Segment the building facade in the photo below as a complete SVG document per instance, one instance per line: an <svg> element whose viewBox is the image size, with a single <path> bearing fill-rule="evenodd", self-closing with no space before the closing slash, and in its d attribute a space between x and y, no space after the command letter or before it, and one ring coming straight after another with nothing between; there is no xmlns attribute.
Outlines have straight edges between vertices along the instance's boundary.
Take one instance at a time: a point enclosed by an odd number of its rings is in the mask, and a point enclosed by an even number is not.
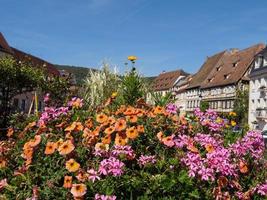
<svg viewBox="0 0 267 200"><path fill-rule="evenodd" d="M242 90L249 89L249 77L248 77L254 58L266 45L258 44L242 50L232 49L228 51L225 51L208 58L201 68L197 74L193 76L192 82L187 89L186 97L187 99L187 111L191 111L200 106L200 102L207 102L210 108L218 112L228 112L233 111L234 103L236 99L237 91Z"/></svg>
<svg viewBox="0 0 267 200"><path fill-rule="evenodd" d="M249 106L249 124L251 128L256 129L263 130L267 130L267 47L260 52L260 53L255 56L255 59L252 65L252 69L249 76L250 77L250 81Z"/></svg>

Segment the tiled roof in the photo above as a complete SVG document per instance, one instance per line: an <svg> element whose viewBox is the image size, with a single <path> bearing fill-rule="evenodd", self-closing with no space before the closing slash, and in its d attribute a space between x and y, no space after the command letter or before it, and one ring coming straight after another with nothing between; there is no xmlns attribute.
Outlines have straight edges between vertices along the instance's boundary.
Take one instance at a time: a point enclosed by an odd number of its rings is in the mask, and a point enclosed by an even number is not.
<svg viewBox="0 0 267 200"><path fill-rule="evenodd" d="M10 47L4 37L0 31L0 51L1 51L11 54L13 53Z"/></svg>
<svg viewBox="0 0 267 200"><path fill-rule="evenodd" d="M2 51L11 54L16 60L20 61L24 61L29 62L35 67L45 68L46 69L48 73L55 75L59 75L59 71L54 67L54 65L46 61L35 56L33 56L22 51L12 47L8 45L8 44L1 32L0 33L0 51Z"/></svg>
<svg viewBox="0 0 267 200"><path fill-rule="evenodd" d="M229 52L225 53L223 57L219 62L217 66L212 68L212 69L206 78L201 84L201 88L206 88L220 86L237 83L240 80L248 80L246 73L251 65L252 61L254 60L254 56L260 52L265 46L264 44L259 44L255 45L240 51Z"/></svg>
<svg viewBox="0 0 267 200"><path fill-rule="evenodd" d="M177 71L164 72L157 76L153 82L153 89L156 91L167 90L171 88L172 88L175 83L176 80L181 76L186 76L190 75L182 70L175 70Z"/></svg>
<svg viewBox="0 0 267 200"><path fill-rule="evenodd" d="M13 56L14 54L15 59L17 59L17 60L31 63L34 67L45 68L50 74L59 75L59 71L50 63L39 58L26 53L15 48L11 47L14 53Z"/></svg>
<svg viewBox="0 0 267 200"><path fill-rule="evenodd" d="M208 57L204 64L201 67L197 73L193 75L192 80L190 82L189 86L186 88L189 89L199 87L200 87L201 84L207 77L212 70L212 69L216 67L217 64L220 60L224 56L226 52L224 51L219 53L218 53L210 57Z"/></svg>

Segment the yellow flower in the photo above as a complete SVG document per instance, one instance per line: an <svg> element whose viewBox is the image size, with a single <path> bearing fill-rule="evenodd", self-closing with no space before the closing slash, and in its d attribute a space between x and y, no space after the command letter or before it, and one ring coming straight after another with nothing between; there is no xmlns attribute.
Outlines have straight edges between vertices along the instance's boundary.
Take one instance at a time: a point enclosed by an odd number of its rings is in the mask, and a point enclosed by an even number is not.
<svg viewBox="0 0 267 200"><path fill-rule="evenodd" d="M111 96L113 98L115 98L117 96L117 92L113 92Z"/></svg>
<svg viewBox="0 0 267 200"><path fill-rule="evenodd" d="M128 60L130 61L134 61L138 59L137 58L136 56L128 56Z"/></svg>
<svg viewBox="0 0 267 200"><path fill-rule="evenodd" d="M75 159L71 159L67 161L66 164L66 169L70 172L75 172L79 170L80 166L81 165L74 160Z"/></svg>
<svg viewBox="0 0 267 200"><path fill-rule="evenodd" d="M232 120L231 122L231 126L236 126L236 122Z"/></svg>
<svg viewBox="0 0 267 200"><path fill-rule="evenodd" d="M234 116L234 117L238 115L234 112L230 112L229 114L230 116Z"/></svg>

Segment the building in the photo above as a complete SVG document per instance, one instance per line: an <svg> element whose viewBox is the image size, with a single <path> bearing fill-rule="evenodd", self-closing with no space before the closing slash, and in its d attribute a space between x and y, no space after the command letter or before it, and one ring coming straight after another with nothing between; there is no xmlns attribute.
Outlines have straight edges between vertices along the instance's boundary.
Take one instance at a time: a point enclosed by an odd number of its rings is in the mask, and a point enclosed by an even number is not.
<svg viewBox="0 0 267 200"><path fill-rule="evenodd" d="M175 102L180 111L181 114L184 114L186 111L187 100L186 97L186 88L187 88L189 84L192 79L192 75L190 75L188 76L183 78L174 85L175 98Z"/></svg>
<svg viewBox="0 0 267 200"><path fill-rule="evenodd" d="M196 108L200 106L200 102L202 99L201 88L201 84L205 82L206 81L209 74L212 70L218 66L223 57L226 53L225 51L218 53L210 57L207 57L206 61L204 63L196 74L194 74L190 82L187 87L184 95L186 99L186 110L187 112L191 112Z"/></svg>
<svg viewBox="0 0 267 200"><path fill-rule="evenodd" d="M176 100L176 91L178 91L178 85L179 83L184 81L189 74L185 72L182 70L174 70L176 71L164 72L163 72L157 76L154 80L152 84L153 92L161 96L166 96L169 92L172 96L170 97L174 100ZM176 103L179 107L179 102L177 102Z"/></svg>
<svg viewBox="0 0 267 200"><path fill-rule="evenodd" d="M31 64L34 67L40 68L43 70L47 71L48 76L59 76L60 74L58 70L54 67L54 65L42 59L24 52L15 48L10 46L6 40L1 32L0 33L0 58L4 56L11 56L19 62L23 62ZM33 92L26 92L15 96L12 101L12 105L13 109L19 111L24 112L28 112L32 104L33 110L35 105L37 105L39 110L42 110L44 106L43 104L43 100L42 98L43 94L39 94L38 96L38 100L37 104L32 103L34 99L35 94L34 90Z"/></svg>
<svg viewBox="0 0 267 200"><path fill-rule="evenodd" d="M224 51L213 56L208 58L197 73L193 77L187 89L186 95L187 101L187 111L193 111L195 108L200 106L200 102L204 101L208 102L210 108L218 112L229 112L233 110L234 102L236 98L236 91L241 90L248 89L249 85L249 79L248 74L250 71L254 56L258 54L266 45L258 44L242 50L232 49L228 51Z"/></svg>
<svg viewBox="0 0 267 200"><path fill-rule="evenodd" d="M256 129L263 130L267 130L267 48L265 48L255 56L254 62L252 64L252 69L249 75L250 79L249 106L249 124L251 128Z"/></svg>

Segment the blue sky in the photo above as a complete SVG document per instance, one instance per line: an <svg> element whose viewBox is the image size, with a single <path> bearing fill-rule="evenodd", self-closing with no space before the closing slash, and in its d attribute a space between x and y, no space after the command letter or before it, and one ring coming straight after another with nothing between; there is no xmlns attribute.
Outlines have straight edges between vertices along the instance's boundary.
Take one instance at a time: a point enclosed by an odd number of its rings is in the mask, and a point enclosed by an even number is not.
<svg viewBox="0 0 267 200"><path fill-rule="evenodd" d="M225 0L221 1L209 0L83 0L76 1L72 0L0 0L0 31L4 34L10 45L45 59L50 62L58 64L63 64L92 67L98 67L103 59L107 59L113 64L119 66L121 72L124 72L124 64L128 55L136 55L139 59L136 66L145 76L156 75L164 70L168 71L181 68L190 73L196 72L207 57L219 51L235 47L244 48L257 43L267 41L267 22L265 18L267 10L267 0L252 1L236 0Z"/></svg>

